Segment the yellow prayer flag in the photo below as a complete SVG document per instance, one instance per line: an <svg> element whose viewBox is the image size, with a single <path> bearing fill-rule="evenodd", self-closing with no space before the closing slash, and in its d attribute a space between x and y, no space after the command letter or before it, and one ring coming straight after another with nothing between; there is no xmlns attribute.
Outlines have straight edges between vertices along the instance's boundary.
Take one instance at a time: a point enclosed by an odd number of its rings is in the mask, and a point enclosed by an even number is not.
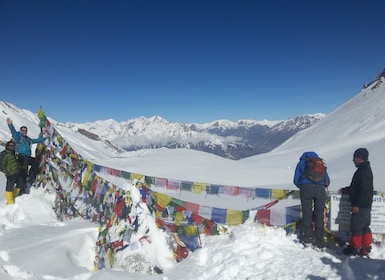
<svg viewBox="0 0 385 280"><path fill-rule="evenodd" d="M164 194L159 193L155 193L155 197L158 205L162 208L165 208L168 204L169 206L169 204L172 199L172 197Z"/></svg>
<svg viewBox="0 0 385 280"><path fill-rule="evenodd" d="M81 185L82 183L82 186L86 187L88 183L89 178L92 170L92 163L88 161L85 160L84 162L87 164L87 167L83 175Z"/></svg>
<svg viewBox="0 0 385 280"><path fill-rule="evenodd" d="M134 173L130 173L130 180L139 180L139 181L145 176L143 175Z"/></svg>
<svg viewBox="0 0 385 280"><path fill-rule="evenodd" d="M287 190L277 189L272 189L272 198L275 199L282 199L286 198Z"/></svg>
<svg viewBox="0 0 385 280"><path fill-rule="evenodd" d="M196 226L191 225L189 226L185 226L184 229L185 233L190 236L195 236L197 233Z"/></svg>
<svg viewBox="0 0 385 280"><path fill-rule="evenodd" d="M176 225L178 226L180 225L183 218L183 216L182 212L179 211L175 213L175 220L174 220Z"/></svg>
<svg viewBox="0 0 385 280"><path fill-rule="evenodd" d="M199 194L206 191L206 186L208 185L204 183L200 183L194 182L192 186L192 192L195 193Z"/></svg>
<svg viewBox="0 0 385 280"><path fill-rule="evenodd" d="M238 210L229 210L228 208L226 215L226 224L229 225L238 225L242 224L242 211Z"/></svg>

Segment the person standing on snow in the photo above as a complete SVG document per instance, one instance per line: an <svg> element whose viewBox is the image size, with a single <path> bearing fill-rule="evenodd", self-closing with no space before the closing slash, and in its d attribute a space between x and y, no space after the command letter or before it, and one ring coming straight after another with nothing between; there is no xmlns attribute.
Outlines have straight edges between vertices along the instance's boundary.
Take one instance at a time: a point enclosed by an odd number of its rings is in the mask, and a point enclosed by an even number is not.
<svg viewBox="0 0 385 280"><path fill-rule="evenodd" d="M0 169L4 172L7 180L6 185L5 192L6 204L14 204L14 198L19 194L19 190L22 194L24 191L26 186L21 173L21 167L16 157L15 152L15 143L12 141L8 141L6 144L5 154L1 163Z"/></svg>
<svg viewBox="0 0 385 280"><path fill-rule="evenodd" d="M323 172L321 181L313 181L306 176L307 166L307 159L313 158L318 159L320 158L314 151L310 151L302 154L296 167L293 182L300 190L300 195L302 215L302 242L305 244L309 244L313 243L315 247L323 248L327 246L324 240L324 214L326 198L326 189L330 183L330 179L325 166ZM315 240L313 240L313 229L312 225L313 211L313 206L314 204L315 228ZM322 164L323 166L324 164L321 158Z"/></svg>
<svg viewBox="0 0 385 280"><path fill-rule="evenodd" d="M33 183L38 173L39 162L35 158L31 156L31 145L37 143L42 143L47 139L44 137L40 137L35 139L31 139L27 134L28 130L26 126L21 126L19 132L17 132L10 118L7 118L7 123L12 135L13 139L16 144L16 152L18 155L18 159L22 167L24 172L22 172L24 177L25 182L29 181L29 182Z"/></svg>
<svg viewBox="0 0 385 280"><path fill-rule="evenodd" d="M353 176L350 186L339 189L339 194L349 194L351 205L351 220L350 229L351 233L350 244L342 251L346 255L353 255L360 254L364 256L369 254L371 249L372 237L370 226L372 202L373 200L373 175L370 164L368 160L369 153L366 148L358 148L353 155L353 161L357 169Z"/></svg>

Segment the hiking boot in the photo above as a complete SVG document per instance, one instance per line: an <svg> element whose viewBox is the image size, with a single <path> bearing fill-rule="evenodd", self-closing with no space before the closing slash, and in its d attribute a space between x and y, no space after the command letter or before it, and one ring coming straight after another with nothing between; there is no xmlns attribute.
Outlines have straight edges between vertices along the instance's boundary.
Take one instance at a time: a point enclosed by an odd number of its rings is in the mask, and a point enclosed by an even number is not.
<svg viewBox="0 0 385 280"><path fill-rule="evenodd" d="M5 194L6 204L8 205L13 204L15 203L12 191L6 191Z"/></svg>
<svg viewBox="0 0 385 280"><path fill-rule="evenodd" d="M322 228L316 228L315 231L315 239L314 246L319 248L321 249L327 247L327 243L325 242L324 233L324 229Z"/></svg>
<svg viewBox="0 0 385 280"><path fill-rule="evenodd" d="M355 248L350 245L349 245L344 249L343 250L343 254L349 256L356 256L359 250Z"/></svg>
<svg viewBox="0 0 385 280"><path fill-rule="evenodd" d="M311 227L303 227L302 229L302 233L300 237L301 240L304 245L308 244L312 244L313 240L313 231Z"/></svg>
<svg viewBox="0 0 385 280"><path fill-rule="evenodd" d="M313 245L318 248L322 249L327 247L328 246L326 242L323 240L316 239Z"/></svg>
<svg viewBox="0 0 385 280"><path fill-rule="evenodd" d="M371 251L371 246L368 247L362 248L361 247L360 254L362 256L368 256Z"/></svg>
<svg viewBox="0 0 385 280"><path fill-rule="evenodd" d="M309 236L305 236L301 238L303 239L301 240L303 244L309 244L309 245L313 243L313 239L310 235L310 238Z"/></svg>

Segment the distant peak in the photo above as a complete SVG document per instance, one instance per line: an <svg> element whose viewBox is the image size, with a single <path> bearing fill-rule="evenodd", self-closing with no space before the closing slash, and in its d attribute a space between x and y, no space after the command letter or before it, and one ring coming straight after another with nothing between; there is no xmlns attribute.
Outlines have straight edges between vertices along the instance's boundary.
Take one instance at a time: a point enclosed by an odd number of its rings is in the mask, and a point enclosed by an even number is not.
<svg viewBox="0 0 385 280"><path fill-rule="evenodd" d="M376 79L380 79L381 77L385 77L385 67L384 69L376 78Z"/></svg>
<svg viewBox="0 0 385 280"><path fill-rule="evenodd" d="M375 80L369 82L364 84L363 87L363 89L370 87L372 90L376 88L382 83L384 78L385 78L385 67L379 75L378 74Z"/></svg>

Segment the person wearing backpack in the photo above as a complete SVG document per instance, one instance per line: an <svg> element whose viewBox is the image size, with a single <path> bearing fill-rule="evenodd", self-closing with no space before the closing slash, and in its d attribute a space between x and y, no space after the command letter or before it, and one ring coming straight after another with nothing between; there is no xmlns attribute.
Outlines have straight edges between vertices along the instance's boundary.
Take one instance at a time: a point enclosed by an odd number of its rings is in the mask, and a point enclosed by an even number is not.
<svg viewBox="0 0 385 280"><path fill-rule="evenodd" d="M9 141L6 143L6 147L1 161L0 168L5 174L7 180L6 185L5 192L6 204L14 204L14 200L21 191L22 194L25 188L25 184L21 172L21 167L16 157L15 150L15 144L13 141Z"/></svg>
<svg viewBox="0 0 385 280"><path fill-rule="evenodd" d="M22 167L22 172L25 182L29 181L29 182L33 183L39 171L39 163L35 158L30 155L32 155L31 148L32 144L39 143L43 143L46 139L45 137L41 137L33 139L26 135L28 130L26 126L21 126L19 133L15 128L10 118L7 118L7 123L15 143L16 143L16 152L18 155L18 159Z"/></svg>
<svg viewBox="0 0 385 280"><path fill-rule="evenodd" d="M374 188L373 187L373 175L369 160L368 159L369 153L366 148L358 148L353 155L353 161L357 169L353 176L350 186L339 189L339 194L349 194L351 205L351 220L350 229L351 233L350 244L342 251L346 255L355 255L359 254L362 256L366 256L371 252L372 234L370 227L371 217L371 212Z"/></svg>
<svg viewBox="0 0 385 280"><path fill-rule="evenodd" d="M302 235L301 237L302 241L305 245L312 244L317 247L322 248L326 247L326 244L324 240L324 214L326 199L326 189L330 183L330 178L327 172L325 163L323 161L314 151L309 151L302 154L296 167L294 175L293 182L300 190L300 194L302 217ZM312 224L313 214L315 219L315 241L313 238L313 229Z"/></svg>

